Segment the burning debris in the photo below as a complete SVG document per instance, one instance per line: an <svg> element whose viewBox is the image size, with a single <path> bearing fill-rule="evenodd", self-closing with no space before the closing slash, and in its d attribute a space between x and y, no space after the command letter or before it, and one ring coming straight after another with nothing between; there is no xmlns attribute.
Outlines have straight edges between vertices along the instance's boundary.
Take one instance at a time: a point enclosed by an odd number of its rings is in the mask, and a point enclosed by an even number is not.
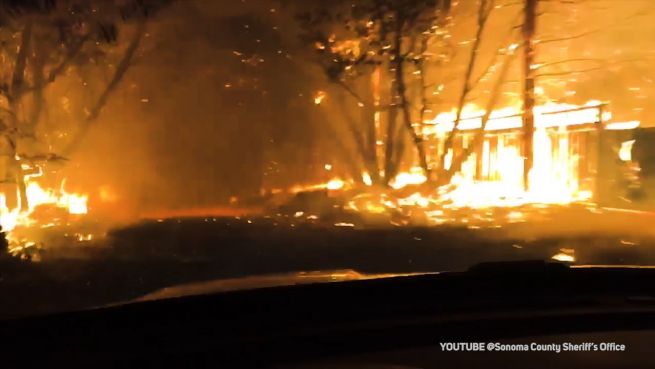
<svg viewBox="0 0 655 369"><path fill-rule="evenodd" d="M38 244L28 236L23 236L28 228L54 227L66 224L74 218L88 213L88 195L69 192L65 179L54 182L56 177L43 171L47 166L68 164L68 158L85 141L90 125L96 121L132 64L141 43L147 38L146 25L150 17L169 4L168 0L147 1L93 1L77 2L55 1L17 1L1 4L0 11L2 19L0 57L3 61L0 73L0 210L0 224L5 232L9 232L10 252L36 248Z"/></svg>
<svg viewBox="0 0 655 369"><path fill-rule="evenodd" d="M391 225L422 225L463 224L470 228L491 227L534 221L559 208L583 208L592 212L628 192L621 179L631 177L630 186L642 188L640 179L645 172L636 166L633 154L634 136L642 123L638 120L616 120L609 102L598 100L576 103L582 97L571 88L559 88L577 80L548 73L567 61L550 63L539 60L551 48L539 38L538 13L550 5L534 0L524 0L519 24L513 25L485 65L482 61L484 49L490 41L485 37L496 18L508 8L506 3L485 0L470 4L417 0L405 2L365 2L355 5L340 3L328 9L319 5L300 14L298 18L307 47L315 53L332 89L317 89L313 102L333 120L343 122L345 142L333 145L348 162L326 168L329 180L319 184L293 187L295 196L304 191L322 191L326 196L339 199L340 210L378 219L383 218ZM469 24L465 33L467 38L456 45L464 51L465 63L453 63L452 48L458 33L457 16L462 7L477 15L473 39ZM462 84L458 86L443 76L462 71ZM338 107L345 111L342 120L335 111ZM402 10L409 5L416 11L409 14ZM351 111L363 117L353 120ZM567 42L566 37L548 42Z"/></svg>
<svg viewBox="0 0 655 369"><path fill-rule="evenodd" d="M27 174L24 179L26 187L25 191L27 204L21 204L21 196L17 193L12 194L18 201L14 200L15 206L9 206L8 193L0 193L0 225L4 231L8 233L7 238L9 242L8 251L13 254L30 255L38 248L42 246L32 238L34 234L33 229L38 228L44 229L69 225L79 217L88 213L88 195L67 192L65 187L66 179L62 180L59 187L55 188L43 187L38 180L43 176L43 172L39 166L37 174ZM77 237L79 241L91 241L92 235L88 234Z"/></svg>
<svg viewBox="0 0 655 369"><path fill-rule="evenodd" d="M424 122L423 133L429 148L428 156L431 166L449 168L453 157L468 149L480 129L484 126L482 146L470 154L449 183L441 185L430 182L420 166L412 166L409 171L399 173L390 182L388 187L373 186L365 181L347 180L336 177L322 184L293 187L294 199L283 212L291 213L294 208L296 218L308 215L321 217L315 212L307 211L309 203L319 203L318 197L341 199L342 205L330 205L346 211L378 217L385 215L391 225L437 225L447 223L460 223L472 228L497 226L534 220L554 208L577 204L581 207L593 207L597 188L602 185L597 175L603 171L600 155L606 135L639 127L639 122L624 123L611 121L611 115L606 105L598 101L591 101L581 106L566 104L549 104L535 108L534 165L529 175L531 183L526 191L523 181L523 161L520 144L522 117L517 109L502 109L491 113L486 124L482 122L485 112L472 106L467 108L460 118L459 135L445 156L439 149L454 125L455 111L439 114L434 119ZM632 140L621 143L616 158L630 162ZM298 202L311 197L304 206L298 206ZM365 171L361 177L371 178ZM436 162L443 157L444 163Z"/></svg>

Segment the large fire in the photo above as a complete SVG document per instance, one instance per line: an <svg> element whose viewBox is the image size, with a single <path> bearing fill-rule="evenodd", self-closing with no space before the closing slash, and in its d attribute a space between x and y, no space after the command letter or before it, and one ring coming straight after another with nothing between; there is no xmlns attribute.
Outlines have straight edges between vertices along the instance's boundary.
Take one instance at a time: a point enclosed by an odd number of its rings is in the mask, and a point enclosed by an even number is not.
<svg viewBox="0 0 655 369"><path fill-rule="evenodd" d="M462 166L462 170L452 180L453 189L441 196L457 207L478 207L516 206L528 203L553 204L564 204L592 199L592 189L582 188L579 176L580 154L571 150L569 131L577 126L588 125L590 130L605 129L602 125L611 119L611 113L603 110L604 105L599 101L594 100L580 106L576 105L551 103L536 107L534 111L535 127L533 150L534 161L532 169L529 174L530 186L526 192L523 183L523 158L520 148L520 139L511 141L507 135L498 136L494 153L490 148L490 140L485 140L482 147L482 152L472 154ZM492 112L485 128L486 132L517 129L522 128L522 117L520 109L511 107ZM438 115L425 126L424 135L442 138L453 129L456 112L452 111ZM463 132L479 129L482 125L482 121L485 111L472 105L465 108L458 129ZM495 177L488 180L475 180L476 160L481 160L482 177ZM450 148L444 166L449 169L454 154ZM611 129L622 129L621 123L612 123ZM635 122L631 122L629 127L633 127Z"/></svg>
<svg viewBox="0 0 655 369"><path fill-rule="evenodd" d="M448 184L437 188L424 185L428 179L422 168L413 163L405 163L406 169L398 173L386 189L375 187L369 173L363 172L357 181L336 175L332 164L325 164L325 171L331 175L331 179L319 184L294 186L290 192L323 191L345 198L344 209L367 214L404 214L405 218L418 216L422 222L433 225L462 220L460 209L478 210L466 214L464 222L472 226L476 220L499 224L493 208L509 209L503 215L508 222L525 221L524 206L562 205L587 202L593 199L594 188L582 180L580 175L584 160L571 132L598 132L602 130L632 129L639 126L639 122L611 122L612 115L600 101L591 101L583 105L557 104L551 103L535 108L534 156L533 167L529 174L530 186L526 191L523 182L523 156L521 152L521 138L522 116L519 108L505 108L492 112L486 125L481 147L470 154ZM0 224L5 232L9 232L9 240L23 245L31 241L13 239L13 231L33 227L48 227L62 223L61 213L77 216L88 212L88 195L66 191L66 180L54 187L43 186L43 171L37 167L37 171L24 176L27 206L9 205L8 197L16 194L0 193ZM434 168L450 168L454 159L479 131L483 124L484 110L469 104L464 110L458 128L458 144L452 147L443 156L443 141L454 128L455 111L442 113L420 125L422 136L430 144L430 165ZM618 155L623 161L630 158L630 141L625 143ZM42 208L59 209L56 216L43 216L38 212ZM315 214L296 212L295 218L305 216L309 219L318 219ZM409 223L392 219L390 223L401 225ZM78 240L87 240L91 236L83 235ZM337 222L342 226L350 222ZM355 182L364 184L358 187Z"/></svg>
<svg viewBox="0 0 655 369"><path fill-rule="evenodd" d="M39 168L37 174L29 174L24 176L26 188L25 193L27 200L27 206L23 206L20 202L20 197L17 193L16 197L19 201L15 206L10 206L7 197L7 193L0 193L0 224L4 232L9 232L9 242L19 242L13 236L12 231L16 230L20 228L38 226L43 227L47 227L58 224L61 219L56 216L37 219L36 214L37 209L48 206L58 208L71 215L80 215L88 213L88 195L68 192L65 187L66 179L62 180L58 188L44 188L37 180L43 176L43 171ZM32 240L20 240L22 243L30 245L34 243Z"/></svg>
<svg viewBox="0 0 655 369"><path fill-rule="evenodd" d="M452 220L446 213L463 209L515 208L525 206L565 205L575 203L587 204L594 198L594 185L584 181L582 174L587 158L582 157L580 138L570 133L596 133L602 130L615 130L632 129L639 126L639 121L621 122L611 122L612 116L601 101L590 101L582 105L550 103L534 107L535 128L533 146L533 167L529 174L530 186L526 191L523 181L523 166L524 158L521 152L521 141L522 113L520 108L511 107L493 111L485 127L485 137L481 149L471 154L464 162L449 184L432 190L420 187L428 180L423 170L415 164L405 171L400 172L389 184L390 188L385 194L378 191L356 191L346 207L357 212L377 214L405 209L412 213L418 210L434 224L440 224ZM457 113L454 109L449 112L441 113L421 126L423 136L427 142L435 143L431 146L431 163L435 169L441 165L449 170L456 152L451 146L446 153L444 163L439 163L441 145L448 134L453 130ZM482 127L485 111L474 105L467 105L463 111L457 135L463 137L460 142L460 148L470 142L473 135ZM295 187L293 192L322 189L340 191L355 188L354 182L335 177L329 182L317 185ZM521 211L510 211L507 215L509 222L520 221L525 217ZM362 177L366 186L371 186L370 175L364 171Z"/></svg>

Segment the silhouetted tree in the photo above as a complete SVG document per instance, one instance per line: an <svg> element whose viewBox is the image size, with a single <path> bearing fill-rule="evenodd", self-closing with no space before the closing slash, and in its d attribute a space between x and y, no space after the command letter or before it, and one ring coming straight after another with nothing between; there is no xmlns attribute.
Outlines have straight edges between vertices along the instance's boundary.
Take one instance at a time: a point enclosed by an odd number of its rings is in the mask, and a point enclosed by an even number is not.
<svg viewBox="0 0 655 369"><path fill-rule="evenodd" d="M433 50L445 50L444 41L446 16L450 8L450 0L370 0L355 3L344 1L320 2L298 15L304 41L316 50L319 62L329 81L339 86L355 99L362 112L362 119L349 119L348 127L360 157L373 182L386 185L395 178L401 164L406 140L410 139L419 162L425 173L429 178L431 169L428 164L425 144L421 131L422 120L426 107L425 95L421 92L418 104L413 101L409 90L416 89L422 91L425 87L425 64L440 57L440 53ZM380 165L380 159L378 152L379 141L384 141L384 165ZM387 119L382 130L382 117Z"/></svg>
<svg viewBox="0 0 655 369"><path fill-rule="evenodd" d="M173 0L19 0L0 2L0 52L3 62L0 72L0 135L1 139L0 154L4 159L6 173L5 178L13 178L18 184L22 208L27 207L23 169L37 162L56 160L72 152L83 139L90 124L95 121L129 68L143 36L147 19ZM51 138L43 136L37 137L37 129L47 105L45 91L51 85L60 81L62 76L74 73L81 73L90 68L112 69L112 75L92 104L84 107L84 112L76 127L59 153L50 152L53 145ZM125 46L119 36L123 32L132 32Z"/></svg>

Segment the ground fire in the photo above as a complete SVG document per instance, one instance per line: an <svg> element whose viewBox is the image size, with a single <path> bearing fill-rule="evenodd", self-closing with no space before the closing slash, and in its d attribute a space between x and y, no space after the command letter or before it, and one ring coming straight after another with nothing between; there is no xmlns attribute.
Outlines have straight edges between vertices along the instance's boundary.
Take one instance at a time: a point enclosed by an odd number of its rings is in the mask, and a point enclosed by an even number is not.
<svg viewBox="0 0 655 369"><path fill-rule="evenodd" d="M416 162L408 172L401 172L390 182L390 189L377 196L373 195L376 191L363 191L347 202L347 208L357 212L378 213L401 209L407 212L422 212L432 224L440 224L457 219L445 217L444 212L465 209L481 210L499 207L518 208L528 205L540 207L551 205L593 204L598 186L599 160L603 132L629 131L639 127L639 121L613 122L607 104L596 101L590 101L581 106L556 103L535 107L534 166L530 174L532 184L526 191L523 181L523 159L520 152L522 117L518 109L508 108L492 112L485 128L485 137L481 149L471 155L450 183L436 189L426 191L425 186L427 179ZM466 149L475 131L481 129L484 112L474 106L467 106L461 118L459 129L461 133L453 148L445 156L444 166L448 168L453 156L459 151ZM456 111L436 115L434 119L424 122L423 135L429 138L431 163L442 157L438 151L445 136L453 128ZM323 184L293 187L292 192L327 190L330 195L338 197L357 186L352 179L335 178ZM508 214L510 221L526 221L524 211L515 211ZM630 150L624 149L615 156L626 162L631 161ZM625 146L635 141L624 141L621 146ZM363 178L369 177L367 173L362 173ZM490 216L492 224L497 222Z"/></svg>
<svg viewBox="0 0 655 369"><path fill-rule="evenodd" d="M3 231L9 233L9 252L14 253L24 252L26 248L35 246L37 241L29 238L29 227L46 228L60 226L71 221L71 216L82 216L88 213L88 195L67 192L65 187L66 179L62 180L60 186L56 188L44 188L38 181L43 175L43 170L37 166L35 174L26 174L24 179L27 204L21 204L21 196L16 193L0 193L0 225ZM90 240L92 235L80 235L77 240L81 241ZM9 205L8 195L14 197L14 206ZM26 171L33 168L24 167Z"/></svg>
<svg viewBox="0 0 655 369"><path fill-rule="evenodd" d="M411 2L417 11L408 13L402 8L410 3L367 5L309 11L299 17L305 40L314 51L332 89L321 88L313 94L313 102L330 123L344 114L341 143L332 145L344 161L326 163L321 184L291 186L290 190L265 188L264 193L292 193L299 208L290 213L296 218L320 216L298 205L321 197L320 192L335 200L326 202L327 206L368 215L383 215L384 223L395 225L435 225L463 223L472 228L530 221L553 209L582 207L591 212L610 207L633 207L644 188L643 170L649 165L643 154L639 159L633 147L642 131L640 120L612 114L619 106L612 101L589 94L587 102L580 103L580 92L574 89L580 73L552 72L551 68L594 59L548 60L572 53L566 36L550 39L540 34L562 30L549 24L538 25L539 11L550 7L546 3L530 0L515 4L483 0L471 4L444 2ZM518 9L517 22L505 36L492 40L482 37L494 25L492 19L497 13L511 14ZM475 25L467 24L463 40L455 40L458 14L475 15ZM486 67L480 60L484 53L492 55ZM495 42L501 44L490 53L484 46ZM458 56L460 64L449 70L448 63ZM453 57L451 47L457 41L460 54ZM338 219L333 224L342 226L353 222ZM447 76L458 73L460 78L452 83Z"/></svg>

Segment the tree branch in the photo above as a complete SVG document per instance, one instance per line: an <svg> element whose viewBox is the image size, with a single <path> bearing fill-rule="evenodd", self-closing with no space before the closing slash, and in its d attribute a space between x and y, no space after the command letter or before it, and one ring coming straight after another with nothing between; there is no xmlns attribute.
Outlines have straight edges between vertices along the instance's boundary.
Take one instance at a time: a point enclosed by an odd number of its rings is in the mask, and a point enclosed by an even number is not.
<svg viewBox="0 0 655 369"><path fill-rule="evenodd" d="M10 110L12 111L11 118L12 126L10 130L4 132L13 151L14 157L16 153L17 140L15 136L18 132L19 124L18 111L20 104L20 92L23 87L25 75L25 71L32 37L33 23L32 19L28 19L26 24L21 34L21 40L12 77L10 92L8 96ZM19 160L12 157L16 183L17 184L21 210L27 210L29 206L27 197L25 180Z"/></svg>
<svg viewBox="0 0 655 369"><path fill-rule="evenodd" d="M394 54L393 61L395 65L395 83L400 102L402 116L404 124L412 140L415 145L421 166L427 178L431 177L426 154L423 137L417 133L412 124L410 108L406 92L407 88L404 78L404 62L401 51L402 43L401 35L402 29L402 20L397 18L396 23Z"/></svg>
<svg viewBox="0 0 655 369"><path fill-rule="evenodd" d="M89 34L86 34L71 48L67 52L60 64L53 68L48 74L47 78L45 78L39 83L35 81L34 86L27 88L23 89L22 93L26 93L31 92L38 89L42 89L49 84L53 83L60 74L64 72L70 63L77 55L82 48L84 44L89 38Z"/></svg>
<svg viewBox="0 0 655 369"><path fill-rule="evenodd" d="M536 78L549 77L561 76L586 73L606 69L603 67L594 67L596 68L591 68L580 70L566 71L562 72L544 73L535 75Z"/></svg>
<svg viewBox="0 0 655 369"><path fill-rule="evenodd" d="M116 68L115 73L94 105L91 109L79 130L72 140L64 150L64 155L69 156L71 152L75 150L87 133L90 126L99 116L102 110L106 104L110 96L117 87L131 65L131 62L139 46L146 29L146 19L144 18L137 23L137 28L120 62Z"/></svg>
<svg viewBox="0 0 655 369"><path fill-rule="evenodd" d="M482 0L478 9L478 17L476 34L474 42L472 46L467 67L464 78L464 82L457 106L456 117L452 131L448 135L444 143L444 150L439 160L440 166L444 161L445 157L449 147L452 146L453 140L457 133L466 99L471 90L471 81L473 70L475 66L479 52L480 45L482 41L482 36L491 12L494 7L494 0Z"/></svg>
<svg viewBox="0 0 655 369"><path fill-rule="evenodd" d="M483 142L487 124L501 94L500 93L504 82L516 53L513 53L506 56L499 75L495 83L488 103L485 109L485 113L481 119L481 127L477 130L473 141L461 154L454 158L445 178L440 178L440 184L444 184L449 183L453 175L461 170L461 166L467 159Z"/></svg>

